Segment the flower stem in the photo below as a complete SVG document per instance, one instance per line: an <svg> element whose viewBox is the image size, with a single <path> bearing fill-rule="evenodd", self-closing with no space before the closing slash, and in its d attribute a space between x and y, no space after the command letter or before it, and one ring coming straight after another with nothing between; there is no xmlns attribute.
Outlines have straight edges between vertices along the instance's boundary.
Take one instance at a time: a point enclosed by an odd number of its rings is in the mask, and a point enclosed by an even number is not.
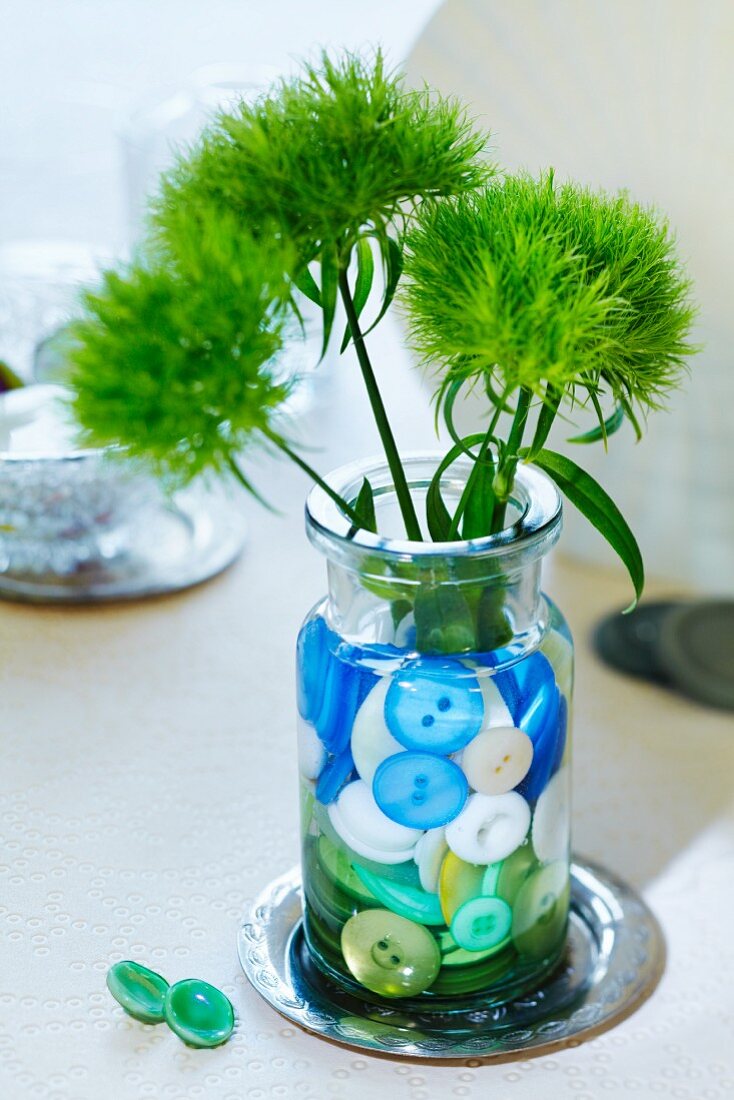
<svg viewBox="0 0 734 1100"><path fill-rule="evenodd" d="M338 279L340 294L343 301L352 338L375 421L382 442L408 538L414 541L422 541L422 535L419 523L397 447L367 351L349 286L346 269L340 267Z"/></svg>
<svg viewBox="0 0 734 1100"><path fill-rule="evenodd" d="M492 521L492 534L502 530L504 526L507 504L513 487L515 474L519 459L519 452L527 422L533 392L524 386L519 392L516 410L504 451L504 455L500 462L495 483L495 490L497 498Z"/></svg>

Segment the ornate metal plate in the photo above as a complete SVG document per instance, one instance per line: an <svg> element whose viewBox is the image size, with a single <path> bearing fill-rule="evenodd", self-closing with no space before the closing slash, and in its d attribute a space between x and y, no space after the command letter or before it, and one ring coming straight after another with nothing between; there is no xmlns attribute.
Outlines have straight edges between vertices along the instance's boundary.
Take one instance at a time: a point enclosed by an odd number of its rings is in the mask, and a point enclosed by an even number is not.
<svg viewBox="0 0 734 1100"><path fill-rule="evenodd" d="M642 1004L657 986L665 965L665 944L656 918L635 891L599 866L578 860L572 864L572 912L566 957L549 981L539 990L507 1005L440 1014L406 1015L397 1004L344 994L321 977L309 963L302 936L300 872L297 868L269 884L253 904L239 935L239 954L246 975L259 994L282 1016L320 1037L359 1050L392 1057L435 1061L502 1061L576 1044L615 1025Z"/></svg>
<svg viewBox="0 0 734 1100"><path fill-rule="evenodd" d="M112 558L89 562L83 570L66 575L0 572L0 599L34 603L73 604L135 599L177 591L203 582L225 569L239 556L245 542L246 526L240 511L226 494L196 486L177 493L169 500L162 496L159 504L146 513L145 522L131 538L125 549Z"/></svg>

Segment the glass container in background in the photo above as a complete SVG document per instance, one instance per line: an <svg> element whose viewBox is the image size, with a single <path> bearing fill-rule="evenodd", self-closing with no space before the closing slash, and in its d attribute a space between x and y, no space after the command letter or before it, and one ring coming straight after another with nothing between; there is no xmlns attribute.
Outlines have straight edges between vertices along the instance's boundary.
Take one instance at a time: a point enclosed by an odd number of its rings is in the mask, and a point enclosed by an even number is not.
<svg viewBox="0 0 734 1100"><path fill-rule="evenodd" d="M310 540L326 557L330 592L308 617L298 638L299 755L305 936L310 959L320 973L348 992L400 1001L407 1011L462 1011L474 1004L500 1004L540 985L564 955L569 908L570 752L569 720L573 670L572 639L562 614L540 591L541 561L561 533L561 498L553 485L537 468L519 467L508 526L500 534L461 543L421 544L352 530L334 503L317 486L307 500L307 527ZM365 476L374 486L379 529L398 528L395 497L387 467L377 460L337 470L329 482L347 501L355 498ZM405 468L416 501L424 498L440 456L409 457ZM471 463L463 459L442 482L444 499L457 503Z"/></svg>

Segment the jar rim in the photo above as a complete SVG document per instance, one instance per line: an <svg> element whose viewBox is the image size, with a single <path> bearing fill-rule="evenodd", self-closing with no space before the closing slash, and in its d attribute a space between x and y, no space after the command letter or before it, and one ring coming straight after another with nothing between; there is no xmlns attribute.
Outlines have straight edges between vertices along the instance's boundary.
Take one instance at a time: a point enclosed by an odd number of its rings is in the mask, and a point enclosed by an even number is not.
<svg viewBox="0 0 734 1100"><path fill-rule="evenodd" d="M331 558L348 559L360 553L391 561L431 562L436 559L470 558L480 560L520 553L525 557L541 556L558 539L562 520L562 503L559 491L550 478L536 466L522 462L517 469L511 498L520 513L516 521L497 533L483 537L456 541L425 542L388 537L361 529L356 530L331 497L318 485L313 487L307 497L305 509L307 533L311 542ZM376 497L395 492L384 455L377 455L341 466L324 477L325 482L347 501L355 499L365 477L372 485ZM426 488L444 455L435 451L410 451L401 456L410 488ZM447 481L462 477L465 482L474 462L467 456L460 456L448 469L454 473L444 475ZM422 476L416 476L419 467L426 468Z"/></svg>

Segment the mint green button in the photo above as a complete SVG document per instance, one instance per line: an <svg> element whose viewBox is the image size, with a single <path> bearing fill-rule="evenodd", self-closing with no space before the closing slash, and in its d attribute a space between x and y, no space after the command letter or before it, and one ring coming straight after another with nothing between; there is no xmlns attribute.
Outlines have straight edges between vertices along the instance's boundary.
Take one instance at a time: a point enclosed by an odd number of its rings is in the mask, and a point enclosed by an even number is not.
<svg viewBox="0 0 734 1100"><path fill-rule="evenodd" d="M221 991L209 983L195 979L186 979L169 987L165 999L165 1019L169 1027L189 1046L200 1048L216 1047L229 1039L234 1028L234 1011L231 1003Z"/></svg>
<svg viewBox="0 0 734 1100"><path fill-rule="evenodd" d="M107 987L114 998L123 1008L128 1015L143 1023L150 1024L158 1024L164 1020L164 1004L166 993L169 987L167 981L157 973L135 962L127 960L116 963L108 969L106 979Z"/></svg>
<svg viewBox="0 0 734 1100"><path fill-rule="evenodd" d="M507 941L512 923L512 911L505 901L496 897L478 897L464 903L456 912L451 923L451 934L460 947L468 951L485 951L503 946Z"/></svg>
<svg viewBox="0 0 734 1100"><path fill-rule="evenodd" d="M441 925L445 924L438 896L409 885L391 881L385 877L377 875L355 863L353 870L374 898L378 900L391 910L411 920L424 925Z"/></svg>
<svg viewBox="0 0 734 1100"><path fill-rule="evenodd" d="M358 982L375 993L387 997L398 997L415 995L429 988L438 975L441 959L437 943L426 928L388 910L373 909L364 911L352 917L344 926L341 938L342 953L349 969Z"/></svg>

